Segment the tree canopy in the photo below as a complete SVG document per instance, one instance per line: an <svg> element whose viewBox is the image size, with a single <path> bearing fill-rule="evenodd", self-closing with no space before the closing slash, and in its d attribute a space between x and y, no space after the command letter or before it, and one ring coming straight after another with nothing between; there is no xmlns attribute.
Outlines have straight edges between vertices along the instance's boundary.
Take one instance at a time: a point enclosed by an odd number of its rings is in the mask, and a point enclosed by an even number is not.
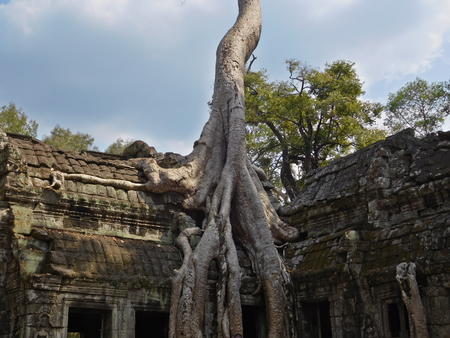
<svg viewBox="0 0 450 338"><path fill-rule="evenodd" d="M8 132L36 137L37 135L38 123L35 121L28 118L24 112L13 103L2 106L0 109L0 130L4 132Z"/></svg>
<svg viewBox="0 0 450 338"><path fill-rule="evenodd" d="M336 157L347 153L352 149L363 147L384 137L386 133L379 129L369 129L383 110L381 105L362 100L363 91L362 82L357 75L352 62L340 60L326 65L324 71L309 67L296 60L287 60L288 80L279 82L270 82L265 71L248 72L245 79L246 91L246 117L248 125L248 148L253 161L267 172L271 178L280 181L291 199L295 198L299 191L299 178ZM298 172L293 172L292 165L297 165Z"/></svg>
<svg viewBox="0 0 450 338"><path fill-rule="evenodd" d="M71 151L77 151L96 150L92 148L94 142L94 138L90 135L85 133L79 133L81 132L74 133L69 129L63 128L58 125L56 125L49 136L45 136L42 141L54 147L62 150Z"/></svg>
<svg viewBox="0 0 450 338"><path fill-rule="evenodd" d="M435 82L429 83L425 80L417 78L415 80L406 84L395 93L389 95L386 107L386 117L384 122L385 126L389 128L390 132L394 133L408 127L414 129L416 133L422 136L433 132L439 129L443 124L445 117L449 116L450 112L450 82Z"/></svg>
<svg viewBox="0 0 450 338"><path fill-rule="evenodd" d="M106 148L105 152L108 153L117 155L121 155L127 146L129 145L134 141L130 140L125 140L121 138L118 138L116 141Z"/></svg>

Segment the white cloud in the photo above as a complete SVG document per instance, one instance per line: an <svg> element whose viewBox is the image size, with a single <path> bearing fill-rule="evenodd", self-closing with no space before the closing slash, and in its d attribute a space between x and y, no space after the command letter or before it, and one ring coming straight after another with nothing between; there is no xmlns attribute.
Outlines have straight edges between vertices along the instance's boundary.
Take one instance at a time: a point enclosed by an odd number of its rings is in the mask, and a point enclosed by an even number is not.
<svg viewBox="0 0 450 338"><path fill-rule="evenodd" d="M308 13L308 19L318 20L322 20L329 16L333 15L337 15L341 11L346 10L352 7L357 4L361 0L316 0L312 1L310 0L300 1L298 6L301 10Z"/></svg>
<svg viewBox="0 0 450 338"><path fill-rule="evenodd" d="M32 34L37 27L53 16L58 16L62 13L69 14L70 17L84 20L92 25L101 26L108 29L133 32L145 32L149 38L162 37L167 39L176 37L171 34L178 31L184 20L194 12L212 13L222 7L220 0L190 0L185 2L181 0L14 0L0 9L0 19L3 14L10 22L16 25L26 34Z"/></svg>
<svg viewBox="0 0 450 338"><path fill-rule="evenodd" d="M362 76L368 85L381 80L392 81L411 74L419 74L427 70L437 58L441 56L446 39L450 33L450 0L421 0L422 5L421 14L417 20L404 20L404 29L379 36L370 38L354 46L348 54L353 55ZM381 19L380 25L384 24Z"/></svg>
<svg viewBox="0 0 450 338"><path fill-rule="evenodd" d="M206 103L210 97L213 80L215 48L222 35L230 25L236 13L237 0L12 0L7 4L0 7L0 71L4 80L0 85L0 104L12 101L23 107L28 114L39 122L42 133L49 132L56 122L64 127L93 134L98 146L103 149L119 137L141 139L163 151L189 152L208 110ZM340 58L355 61L366 82L383 89L383 93L371 94L376 97L385 97L387 79L402 78L406 74L413 76L432 65L436 65L444 45L449 50L450 0L381 0L373 1L351 0L263 0L264 6L263 41L256 53L259 57L257 67L266 67L272 76L274 67L278 67L278 79L285 79L286 71L282 59L296 57L316 67Z"/></svg>

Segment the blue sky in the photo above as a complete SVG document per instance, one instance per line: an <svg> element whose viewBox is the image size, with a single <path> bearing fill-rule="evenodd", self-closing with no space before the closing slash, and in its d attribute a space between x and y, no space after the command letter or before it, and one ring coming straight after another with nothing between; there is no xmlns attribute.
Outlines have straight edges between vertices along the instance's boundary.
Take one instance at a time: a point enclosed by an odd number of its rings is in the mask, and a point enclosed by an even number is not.
<svg viewBox="0 0 450 338"><path fill-rule="evenodd" d="M99 148L104 149L118 137L141 139L163 151L189 152L209 114L207 105L212 93L216 44L234 20L236 13L236 0L0 0L0 105L14 102L24 110L29 117L39 122L39 136L47 134L56 124L93 135ZM284 59L295 58L317 68L338 59L353 60L365 84L366 98L384 102L388 94L418 76L431 81L442 81L450 79L450 0L263 0L263 34L256 54L258 58L253 68L266 68L271 79L284 79L286 75Z"/></svg>

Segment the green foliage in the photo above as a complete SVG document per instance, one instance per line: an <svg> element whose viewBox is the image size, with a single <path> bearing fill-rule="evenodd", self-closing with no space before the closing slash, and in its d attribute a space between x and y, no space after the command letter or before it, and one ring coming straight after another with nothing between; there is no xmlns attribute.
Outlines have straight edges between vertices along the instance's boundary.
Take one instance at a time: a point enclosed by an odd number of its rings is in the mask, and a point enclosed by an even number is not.
<svg viewBox="0 0 450 338"><path fill-rule="evenodd" d="M386 107L386 114L385 125L389 128L390 132L394 133L406 128L413 128L415 132L422 136L433 132L439 129L443 123L445 118L450 115L450 82L439 82L429 83L422 79L418 78L408 83L395 93L390 93Z"/></svg>
<svg viewBox="0 0 450 338"><path fill-rule="evenodd" d="M277 140L266 125L262 124L257 126L253 125L247 125L247 151L250 157L258 167L262 168L271 182L275 183L275 185L281 187L281 183L279 175L279 169L281 162L281 150L279 142Z"/></svg>
<svg viewBox="0 0 450 338"><path fill-rule="evenodd" d="M363 94L362 83L356 73L353 62L339 61L327 65L323 71L308 67L295 60L287 60L289 76L288 81L270 82L265 71L249 72L245 78L247 120L249 133L248 138L248 147L251 158L271 176L277 176L291 198L295 198L302 177L310 171L326 163L330 160L385 137L384 131L369 128L380 114L383 106L361 100Z"/></svg>
<svg viewBox="0 0 450 338"><path fill-rule="evenodd" d="M382 129L378 129L374 128L376 129L362 129L355 133L354 138L354 145L355 149L359 150L364 148L378 141L385 139L387 136L387 131Z"/></svg>
<svg viewBox="0 0 450 338"><path fill-rule="evenodd" d="M118 138L116 141L109 146L107 148L105 151L107 153L113 154L120 155L122 154L125 148L133 142L133 140L125 140L121 138Z"/></svg>
<svg viewBox="0 0 450 338"><path fill-rule="evenodd" d="M50 136L45 136L42 141L58 149L69 151L84 151L93 149L92 146L94 142L94 139L91 135L83 133L72 133L70 129L66 129L56 125L52 131Z"/></svg>
<svg viewBox="0 0 450 338"><path fill-rule="evenodd" d="M0 131L7 132L35 137L37 136L38 122L28 119L24 112L14 104L10 103L9 105L5 105L0 108Z"/></svg>

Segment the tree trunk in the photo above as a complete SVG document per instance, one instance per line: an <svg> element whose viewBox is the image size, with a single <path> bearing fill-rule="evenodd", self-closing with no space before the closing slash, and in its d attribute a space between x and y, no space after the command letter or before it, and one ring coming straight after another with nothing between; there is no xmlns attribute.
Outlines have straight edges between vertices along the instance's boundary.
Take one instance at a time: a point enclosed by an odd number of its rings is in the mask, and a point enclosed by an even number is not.
<svg viewBox="0 0 450 338"><path fill-rule="evenodd" d="M291 201L294 201L299 194L300 190L294 177L292 173L289 157L289 151L288 146L283 136L279 130L275 126L272 122L268 121L267 120L266 124L271 130L275 136L278 140L282 149L282 161L280 173L280 178L283 185Z"/></svg>
<svg viewBox="0 0 450 338"><path fill-rule="evenodd" d="M313 163L312 148L310 144L309 145L309 140L304 140L306 144L305 143L304 149L305 147L305 154L304 158L302 162L302 169L304 173L305 177L308 173L310 173L313 168Z"/></svg>
<svg viewBox="0 0 450 338"><path fill-rule="evenodd" d="M222 40L217 48L215 83L210 117L204 127L200 138L195 144L193 152L186 157L178 168L161 168L153 158L136 159L135 165L140 168L147 179L146 183L138 184L122 180L101 178L89 175L52 172L50 189L61 189L64 179L107 185L133 190L150 191L161 193L172 191L185 195L183 204L186 209L202 210L205 215L202 228L189 227L181 231L175 243L184 254L182 266L176 271L172 281L172 288L169 331L170 338L203 338L205 326L205 308L208 289L207 280L209 268L214 261L218 267L217 298L217 309L218 337L229 338L243 337L242 313L240 299L241 274L236 247L237 243L245 250L250 258L262 290L266 308L268 338L296 337L291 323L292 313L289 309L290 289L290 279L273 241L295 240L299 232L282 222L273 208L257 174L247 157L245 138L244 75L246 62L258 43L261 29L260 0L238 0L239 14L235 23ZM194 250L190 245L189 237L193 235L201 235L200 240Z"/></svg>
<svg viewBox="0 0 450 338"><path fill-rule="evenodd" d="M148 179L146 188L153 191L176 191L185 193L184 207L203 210L206 214L202 229L186 229L180 235L176 243L184 253L183 265L176 273L173 279L170 318L170 337L204 337L205 304L207 296L207 274L212 260L217 263L220 276L217 285L217 320L219 337L243 337L243 329L240 296L241 275L236 248L236 242L245 250L252 261L264 294L269 338L292 336L289 319L287 288L289 277L274 244L274 239L281 241L296 239L297 231L282 222L271 205L258 177L247 158L245 140L244 80L245 64L259 41L261 26L260 0L238 0L239 14L235 23L219 44L217 51L215 83L210 117L192 153L186 157L186 165L175 169L160 169L154 160L148 160L141 164ZM201 239L193 250L189 245L188 236L201 232Z"/></svg>
<svg viewBox="0 0 450 338"><path fill-rule="evenodd" d="M280 178L283 185L291 201L293 201L296 199L300 192L300 190L294 177L292 171L291 165L288 159L289 155L284 152L282 152L282 164L280 172Z"/></svg>
<svg viewBox="0 0 450 338"><path fill-rule="evenodd" d="M400 286L402 297L410 319L410 334L411 338L427 338L429 337L428 333L425 309L422 302L416 278L416 268L414 263L408 263L404 262L397 265L396 274L396 278Z"/></svg>

